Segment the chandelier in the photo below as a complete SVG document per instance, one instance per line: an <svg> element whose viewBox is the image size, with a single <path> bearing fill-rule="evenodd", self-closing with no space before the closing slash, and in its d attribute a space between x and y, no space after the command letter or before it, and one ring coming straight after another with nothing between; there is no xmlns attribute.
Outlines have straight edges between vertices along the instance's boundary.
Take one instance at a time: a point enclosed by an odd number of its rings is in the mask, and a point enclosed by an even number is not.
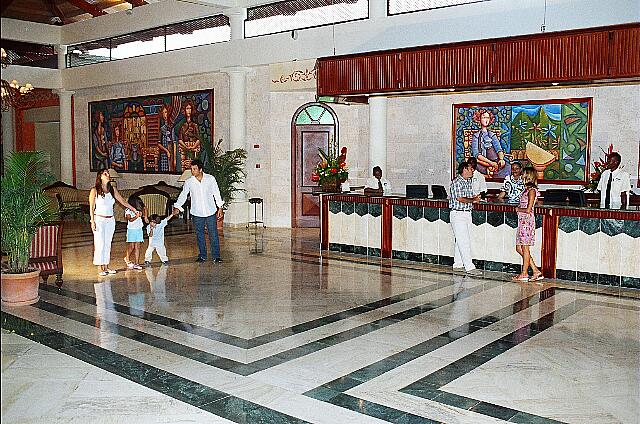
<svg viewBox="0 0 640 424"><path fill-rule="evenodd" d="M13 80L9 82L4 79L0 79L1 85L1 111L6 112L11 108L15 107L19 104L22 97L32 92L34 88L30 83L23 85L19 84L17 80ZM12 63L8 53L6 52L4 48L0 48L1 62L2 68L6 68Z"/></svg>

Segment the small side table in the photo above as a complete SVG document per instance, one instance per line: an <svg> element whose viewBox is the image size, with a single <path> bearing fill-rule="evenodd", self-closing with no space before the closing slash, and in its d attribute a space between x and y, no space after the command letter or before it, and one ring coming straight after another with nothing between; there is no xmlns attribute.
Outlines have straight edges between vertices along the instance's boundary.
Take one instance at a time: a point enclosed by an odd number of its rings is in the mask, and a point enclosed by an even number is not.
<svg viewBox="0 0 640 424"><path fill-rule="evenodd" d="M253 221L249 221L246 227L248 230L251 224L252 224L256 226L257 228L258 224L262 224L263 229L267 227L264 224L264 203L262 198L256 197L255 197L248 199L249 203L254 205L254 219ZM257 205L260 204L261 206L261 220L257 220Z"/></svg>

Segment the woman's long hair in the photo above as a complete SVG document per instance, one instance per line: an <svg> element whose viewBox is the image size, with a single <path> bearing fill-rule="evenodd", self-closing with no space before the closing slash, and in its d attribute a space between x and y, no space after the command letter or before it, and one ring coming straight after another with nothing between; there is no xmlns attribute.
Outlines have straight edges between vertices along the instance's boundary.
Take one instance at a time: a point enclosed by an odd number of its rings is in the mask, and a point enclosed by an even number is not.
<svg viewBox="0 0 640 424"><path fill-rule="evenodd" d="M522 180L524 183L526 187L532 188L536 188L538 187L537 178L537 174L536 170L532 167L525 167L522 174Z"/></svg>
<svg viewBox="0 0 640 424"><path fill-rule="evenodd" d="M96 194L96 195L100 195L104 197L106 193L103 190L102 186L101 175L108 169L104 168L102 168L97 171L95 184ZM113 187L110 181L107 184L107 191L113 195Z"/></svg>

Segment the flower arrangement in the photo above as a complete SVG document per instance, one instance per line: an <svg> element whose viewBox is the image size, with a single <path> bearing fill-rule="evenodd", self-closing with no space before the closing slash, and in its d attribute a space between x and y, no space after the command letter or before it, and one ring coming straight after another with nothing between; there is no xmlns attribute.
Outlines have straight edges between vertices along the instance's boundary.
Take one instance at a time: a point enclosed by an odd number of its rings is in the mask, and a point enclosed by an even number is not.
<svg viewBox="0 0 640 424"><path fill-rule="evenodd" d="M589 183L585 185L585 189L592 192L596 191L602 174L607 168L607 164L609 159L609 155L614 151L613 144L610 144L607 151L601 148L604 158L600 158L593 163L593 169L590 174Z"/></svg>
<svg viewBox="0 0 640 424"><path fill-rule="evenodd" d="M318 183L326 191L337 191L340 183L346 181L348 177L348 168L346 165L346 161L347 147L342 147L340 156L336 156L324 152L320 147L318 149L321 160L316 166L311 175L311 180Z"/></svg>

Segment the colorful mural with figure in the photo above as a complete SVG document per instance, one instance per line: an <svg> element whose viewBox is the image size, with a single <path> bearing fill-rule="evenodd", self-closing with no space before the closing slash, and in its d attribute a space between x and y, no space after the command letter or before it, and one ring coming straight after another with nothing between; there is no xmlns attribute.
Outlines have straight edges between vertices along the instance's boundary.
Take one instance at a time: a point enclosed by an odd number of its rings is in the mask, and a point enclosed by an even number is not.
<svg viewBox="0 0 640 424"><path fill-rule="evenodd" d="M190 167L191 161L202 154L201 143L211 143L213 134L213 90L168 94L102 101L89 103L89 110L91 134L90 153L91 171L96 171L101 168L114 168L117 172L134 173L147 173L180 174Z"/></svg>
<svg viewBox="0 0 640 424"><path fill-rule="evenodd" d="M478 159L478 171L485 174L488 181L499 181L510 174L511 162L516 161L535 167L540 180L555 183L582 183L588 180L590 141L591 110L592 98L473 104L458 104L453 106L453 151L452 176L460 162L472 156Z"/></svg>

